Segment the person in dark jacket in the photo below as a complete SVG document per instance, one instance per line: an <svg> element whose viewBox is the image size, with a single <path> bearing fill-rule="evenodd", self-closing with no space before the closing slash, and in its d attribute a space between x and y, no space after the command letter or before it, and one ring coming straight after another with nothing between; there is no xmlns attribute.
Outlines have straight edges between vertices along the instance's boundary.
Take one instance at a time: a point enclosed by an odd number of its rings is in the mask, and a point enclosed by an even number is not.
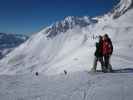
<svg viewBox="0 0 133 100"><path fill-rule="evenodd" d="M112 72L112 65L110 63L110 58L113 52L113 47L112 42L108 35L106 33L103 37L103 48L102 53L104 60L104 65L106 69L106 72Z"/></svg>
<svg viewBox="0 0 133 100"><path fill-rule="evenodd" d="M103 72L105 68L104 67L103 57L102 52L102 50L103 46L102 48L103 44L102 36L99 36L99 42L96 42L96 50L94 56L95 54L94 62L92 70L93 72L97 72L96 71L98 60L101 64L102 70Z"/></svg>

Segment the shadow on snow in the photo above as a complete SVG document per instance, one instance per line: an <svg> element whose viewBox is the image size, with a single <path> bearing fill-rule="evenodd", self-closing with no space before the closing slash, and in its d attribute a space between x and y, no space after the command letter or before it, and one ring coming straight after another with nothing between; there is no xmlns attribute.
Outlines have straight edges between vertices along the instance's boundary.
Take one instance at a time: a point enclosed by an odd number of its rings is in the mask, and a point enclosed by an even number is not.
<svg viewBox="0 0 133 100"><path fill-rule="evenodd" d="M118 69L112 71L115 73L133 73L133 68L126 68L122 69Z"/></svg>
<svg viewBox="0 0 133 100"><path fill-rule="evenodd" d="M110 73L133 73L133 68L125 68L121 69L112 69L114 70ZM100 70L98 70L96 71L101 73L103 71ZM111 72L106 72L109 73Z"/></svg>

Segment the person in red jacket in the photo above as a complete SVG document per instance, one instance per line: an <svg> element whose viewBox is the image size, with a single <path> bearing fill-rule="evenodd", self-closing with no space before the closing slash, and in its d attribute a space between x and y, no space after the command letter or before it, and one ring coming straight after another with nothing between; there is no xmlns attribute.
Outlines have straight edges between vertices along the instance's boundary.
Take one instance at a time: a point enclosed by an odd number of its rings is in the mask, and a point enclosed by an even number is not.
<svg viewBox="0 0 133 100"><path fill-rule="evenodd" d="M103 47L102 52L104 60L104 64L106 69L106 73L108 70L108 72L112 72L112 67L110 63L110 58L112 54L113 50L113 47L112 42L108 35L106 33L103 37Z"/></svg>
<svg viewBox="0 0 133 100"><path fill-rule="evenodd" d="M96 42L96 49L94 55L95 56L94 59L93 68L91 70L92 72L96 72L97 67L97 63L100 62L101 64L101 68L104 73L104 68L105 70L104 65L102 51L102 46L103 42L102 44L103 40L102 38L104 37L100 36L99 37L99 42Z"/></svg>

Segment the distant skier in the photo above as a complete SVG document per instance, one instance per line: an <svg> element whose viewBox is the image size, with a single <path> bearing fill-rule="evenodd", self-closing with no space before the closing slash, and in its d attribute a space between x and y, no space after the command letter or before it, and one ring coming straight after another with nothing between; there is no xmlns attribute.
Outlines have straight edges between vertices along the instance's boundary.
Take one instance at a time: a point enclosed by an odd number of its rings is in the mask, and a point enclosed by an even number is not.
<svg viewBox="0 0 133 100"><path fill-rule="evenodd" d="M101 64L101 66L103 73L105 69L104 65L102 52L103 46L103 41L102 36L99 36L99 42L96 42L96 50L94 56L95 54L94 62L92 70L93 72L97 72L96 71L98 60Z"/></svg>
<svg viewBox="0 0 133 100"><path fill-rule="evenodd" d="M34 74L37 76L40 74L37 72Z"/></svg>
<svg viewBox="0 0 133 100"><path fill-rule="evenodd" d="M113 47L112 42L108 35L106 33L103 37L103 48L102 53L104 60L104 65L106 69L106 72L112 72L112 65L110 63L110 58L113 52Z"/></svg>
<svg viewBox="0 0 133 100"><path fill-rule="evenodd" d="M67 75L67 71L65 70L64 69L64 74Z"/></svg>

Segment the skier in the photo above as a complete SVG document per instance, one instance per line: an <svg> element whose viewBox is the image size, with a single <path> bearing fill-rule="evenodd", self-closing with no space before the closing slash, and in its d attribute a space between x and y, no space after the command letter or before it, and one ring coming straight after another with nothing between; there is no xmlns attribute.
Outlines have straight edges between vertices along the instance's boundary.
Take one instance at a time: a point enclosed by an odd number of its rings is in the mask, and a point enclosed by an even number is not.
<svg viewBox="0 0 133 100"><path fill-rule="evenodd" d="M96 50L94 56L95 54L94 62L92 70L94 72L96 72L97 64L98 60L101 64L102 70L104 72L105 69L103 59L102 50L103 46L102 48L103 44L102 36L99 36L99 42L96 42Z"/></svg>
<svg viewBox="0 0 133 100"><path fill-rule="evenodd" d="M34 74L37 76L40 74L37 72Z"/></svg>
<svg viewBox="0 0 133 100"><path fill-rule="evenodd" d="M110 63L110 58L113 52L113 47L112 42L108 35L106 33L103 37L103 51L102 49L103 54L102 52L104 60L104 65L106 69L106 72L112 72L112 65Z"/></svg>

